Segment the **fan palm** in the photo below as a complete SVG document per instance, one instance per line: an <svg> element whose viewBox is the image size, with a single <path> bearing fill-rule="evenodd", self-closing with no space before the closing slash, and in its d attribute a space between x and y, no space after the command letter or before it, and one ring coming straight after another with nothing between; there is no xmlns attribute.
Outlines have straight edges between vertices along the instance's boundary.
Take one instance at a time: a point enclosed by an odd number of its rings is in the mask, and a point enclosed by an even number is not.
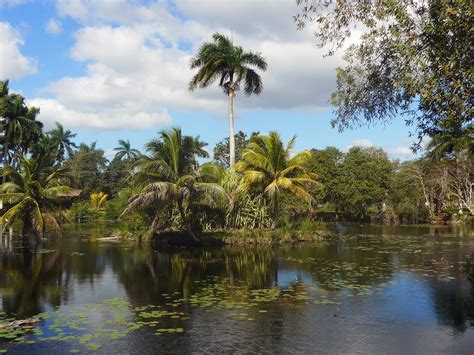
<svg viewBox="0 0 474 355"><path fill-rule="evenodd" d="M241 187L246 190L262 193L269 199L273 206L273 224L274 228L278 224L279 204L279 200L282 192L286 191L306 200L311 203L313 199L312 195L306 189L311 186L320 186L313 174L306 171L306 167L312 154L308 151L304 151L290 157L294 145L295 137L293 137L285 147L279 135L275 132L270 132L269 135L261 135L253 139L244 150L242 156L242 161L236 164L236 170L243 173L242 183Z"/></svg>
<svg viewBox="0 0 474 355"><path fill-rule="evenodd" d="M231 40L227 37L216 32L212 37L213 41L204 43L200 48L197 54L191 61L190 65L191 69L199 69L189 83L189 89L193 91L198 88L206 88L210 86L217 80L219 80L219 85L228 97L229 130L230 162L230 166L233 167L235 163L235 139L234 128L233 99L240 86L242 81L244 85L244 92L248 95L256 94L259 95L263 89L262 79L255 69L265 71L267 68L267 63L260 53L246 52L239 46L234 46Z"/></svg>
<svg viewBox="0 0 474 355"><path fill-rule="evenodd" d="M136 186L141 188L140 192L132 197L122 215L125 215L134 210L145 209L158 204L176 207L184 228L191 239L195 242L199 242L192 230L188 210L189 205L196 198L198 203L212 204L215 199L222 194L222 188L214 183L201 181L195 165L197 156L208 156L203 149L204 144L197 138L188 136L183 136L179 128L175 128L170 131L161 131L159 139L153 140L146 145L149 156L143 156L138 163L139 171L134 175L132 180ZM160 222L160 215L157 213L150 226L149 233L155 231Z"/></svg>
<svg viewBox="0 0 474 355"><path fill-rule="evenodd" d="M23 222L22 234L24 235L32 231L38 236L43 236L46 222L50 222L57 230L60 230L59 224L52 213L55 209L58 201L61 197L69 195L73 190L69 187L61 184L60 179L66 176L66 169L60 169L50 166L50 157L44 156L29 159L20 158L20 172L8 166L2 169L1 175L8 177L9 181L3 184L0 189L0 199L7 203L7 209L0 217L0 224L6 227L12 224L18 218Z"/></svg>
<svg viewBox="0 0 474 355"><path fill-rule="evenodd" d="M56 160L60 163L64 160L66 152L70 157L73 153L73 148L77 148L76 144L71 140L77 135L68 130L64 130L64 127L60 123L56 122L56 127L47 133L48 139L52 147L56 153Z"/></svg>
<svg viewBox="0 0 474 355"><path fill-rule="evenodd" d="M129 164L139 158L141 154L138 150L131 147L131 144L129 140L119 140L118 142L119 146L113 149L116 151L115 158L121 160L125 158L128 164Z"/></svg>

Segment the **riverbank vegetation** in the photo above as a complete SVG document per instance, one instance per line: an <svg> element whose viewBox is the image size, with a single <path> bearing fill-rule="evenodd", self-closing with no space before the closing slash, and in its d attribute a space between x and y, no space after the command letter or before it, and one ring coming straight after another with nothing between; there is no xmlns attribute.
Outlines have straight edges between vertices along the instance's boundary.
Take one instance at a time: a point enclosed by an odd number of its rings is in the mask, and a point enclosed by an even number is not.
<svg viewBox="0 0 474 355"><path fill-rule="evenodd" d="M262 231L278 228L289 231L306 231L322 221L368 222L398 224L423 223L472 222L473 208L473 154L472 131L464 130L462 135L453 135L449 128L434 136L421 159L405 161L392 160L381 148L352 147L345 152L333 147L293 152L294 138L285 143L275 131L266 135L253 132L248 136L241 131L236 134L238 164L229 168L228 137L215 145L213 160L209 155L206 143L199 137L188 136L179 128L161 131L140 152L126 140L119 140L113 159L107 159L103 150L92 144L75 144L75 134L58 124L51 130L45 132L36 117L40 109L27 107L21 95L6 93L1 99L6 135L3 139L2 199L1 220L4 228L17 221L23 233L43 234L46 225L59 229L60 223L69 222L117 221L122 235L149 237L183 230L194 243L206 232L220 233L224 231ZM306 233L292 233L301 236Z"/></svg>

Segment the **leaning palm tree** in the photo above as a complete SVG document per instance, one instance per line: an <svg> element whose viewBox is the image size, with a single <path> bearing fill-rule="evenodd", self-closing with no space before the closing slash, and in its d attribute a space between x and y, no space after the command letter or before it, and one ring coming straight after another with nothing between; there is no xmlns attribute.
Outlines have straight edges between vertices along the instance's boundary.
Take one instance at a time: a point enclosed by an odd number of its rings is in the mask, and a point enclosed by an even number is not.
<svg viewBox="0 0 474 355"><path fill-rule="evenodd" d="M204 182L200 179L198 170L195 165L197 156L208 156L202 149L203 143L194 137L183 136L179 128L175 128L170 131L161 131L159 139L153 140L146 145L149 155L141 158L137 165L139 169L132 178L133 184L141 189L139 193L131 197L122 215L123 216L134 210L143 210L155 206L162 206L175 207L178 212L182 225L193 242L199 242L192 229L189 213L189 205L195 201L210 204L223 193L221 187L214 183ZM149 228L149 235L155 231L161 222L159 213L157 212Z"/></svg>
<svg viewBox="0 0 474 355"><path fill-rule="evenodd" d="M200 48L197 54L191 61L190 65L191 69L199 69L189 83L189 89L193 91L198 88L206 88L210 86L217 80L219 80L219 85L228 97L229 128L230 166L233 167L235 163L235 141L234 128L233 99L240 87L241 82L243 82L244 88L244 92L248 95L256 94L258 95L262 92L263 86L261 78L255 69L265 71L267 68L267 63L260 53L246 52L239 46L234 46L231 40L227 37L216 32L212 37L213 42L205 42Z"/></svg>
<svg viewBox="0 0 474 355"><path fill-rule="evenodd" d="M125 158L128 164L129 164L139 158L141 154L139 150L132 148L129 140L119 140L118 142L119 146L113 149L116 151L115 158L121 160Z"/></svg>
<svg viewBox="0 0 474 355"><path fill-rule="evenodd" d="M8 177L8 181L0 186L0 199L7 203L6 210L0 217L0 224L4 228L12 224L16 219L20 219L22 223L22 236L32 232L39 237L43 236L46 223L50 222L55 229L60 230L59 224L53 214L57 206L57 202L63 197L72 194L72 188L62 185L60 180L67 175L67 170L55 168L50 165L51 158L44 155L29 159L20 158L20 171L18 172L9 165L1 170L1 175Z"/></svg>
<svg viewBox="0 0 474 355"><path fill-rule="evenodd" d="M290 156L294 145L295 137L293 137L285 147L279 135L275 132L270 132L269 135L261 135L253 139L244 150L242 156L242 161L236 164L236 170L243 173L242 183L241 187L245 190L261 193L265 195L273 206L273 211L272 215L274 228L278 224L279 204L279 200L282 192L286 191L306 200L310 203L313 201L313 197L306 189L311 186L319 186L319 184L315 179L315 175L306 171L306 167L312 154L308 151L298 153L292 157Z"/></svg>

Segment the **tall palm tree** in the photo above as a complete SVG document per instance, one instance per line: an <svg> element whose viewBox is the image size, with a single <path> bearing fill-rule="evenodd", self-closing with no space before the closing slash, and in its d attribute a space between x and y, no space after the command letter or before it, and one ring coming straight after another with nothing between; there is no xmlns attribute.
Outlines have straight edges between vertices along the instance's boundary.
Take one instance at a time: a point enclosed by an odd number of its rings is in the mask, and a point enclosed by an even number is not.
<svg viewBox="0 0 474 355"><path fill-rule="evenodd" d="M60 163L64 160L66 152L70 157L73 153L75 148L77 148L76 144L72 140L76 135L69 130L65 130L63 126L59 122L55 122L56 127L48 132L47 134L49 141L56 153L56 160Z"/></svg>
<svg viewBox="0 0 474 355"><path fill-rule="evenodd" d="M125 215L134 210L145 209L157 204L172 206L176 207L185 230L193 242L199 242L191 227L188 208L194 197L199 202L212 204L215 199L222 194L222 188L216 184L201 181L195 165L196 156L207 156L202 148L204 144L194 137L183 136L179 128L174 128L170 131L161 131L159 139L153 140L147 144L147 150L151 155L142 157L138 164L139 170L133 177L133 183L142 190L130 199L127 206L122 215ZM160 216L158 212L150 225L149 233L155 231L160 222Z"/></svg>
<svg viewBox="0 0 474 355"><path fill-rule="evenodd" d="M1 185L0 190L0 199L7 202L7 211L0 216L0 225L6 227L12 224L17 218L21 219L23 225L22 230L22 236L32 231L35 235L40 236L44 234L46 222L50 222L56 230L60 230L59 224L52 213L55 209L58 201L61 197L68 196L73 190L69 187L61 184L60 179L66 176L67 172L66 169L55 168L50 165L50 157L44 156L40 156L30 159L20 158L20 172L9 166L5 167L1 170L1 175L9 177L9 181Z"/></svg>
<svg viewBox="0 0 474 355"><path fill-rule="evenodd" d="M244 91L247 95L257 94L258 95L262 92L263 88L262 80L256 69L264 71L267 69L267 63L260 53L246 52L239 46L235 46L229 38L216 32L212 37L213 41L204 43L200 48L197 54L191 61L190 65L191 69L199 69L189 83L189 89L193 91L198 88L206 88L210 86L217 80L219 80L219 85L228 97L229 128L230 162L232 168L235 164L235 140L234 127L233 100L243 81Z"/></svg>
<svg viewBox="0 0 474 355"><path fill-rule="evenodd" d="M131 144L129 140L119 140L118 142L119 146L113 149L117 152L114 157L120 160L124 159L125 158L128 164L129 164L139 158L141 154L138 150L131 147Z"/></svg>
<svg viewBox="0 0 474 355"><path fill-rule="evenodd" d="M307 187L320 185L315 179L315 174L305 171L312 154L308 151L303 151L291 157L291 152L293 148L295 136L285 146L277 132L270 132L269 135L261 135L253 139L244 150L242 156L242 161L236 164L236 170L243 173L242 188L246 190L262 193L269 199L273 206L273 225L276 226L278 222L279 208L279 200L282 192L286 191L306 200L311 203L313 199L312 195L307 191Z"/></svg>

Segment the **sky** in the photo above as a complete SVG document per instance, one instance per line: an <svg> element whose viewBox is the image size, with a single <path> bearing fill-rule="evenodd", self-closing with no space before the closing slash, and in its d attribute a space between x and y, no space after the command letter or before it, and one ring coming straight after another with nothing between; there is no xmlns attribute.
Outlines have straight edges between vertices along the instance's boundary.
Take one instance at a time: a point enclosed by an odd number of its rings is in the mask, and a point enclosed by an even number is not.
<svg viewBox="0 0 474 355"><path fill-rule="evenodd" d="M276 129L285 140L297 135L295 150L334 146L345 151L351 146L382 147L394 160L414 158L409 148L413 141L401 117L389 124L340 132L329 124L335 109L327 102L336 85L335 68L344 64L341 53L328 57L323 56L326 50L318 48L310 26L298 32L292 17L299 11L294 0L238 0L232 1L210 0L0 0L0 80L10 79L10 90L25 95L28 105L40 107L39 118L48 130L57 122L76 133L77 142L95 142L111 157L119 139L129 139L134 147L140 149L162 129L178 126L188 135L198 135L209 144L208 149L211 154L214 144L228 135L227 98L217 86L189 93L187 85L194 72L189 68L190 60L203 42L209 40L215 31L232 37L234 42L245 49L261 53L268 63L268 70L262 74L264 89L261 95L248 97L239 91L234 104L236 131L241 130L248 134L253 131L265 133Z"/></svg>

